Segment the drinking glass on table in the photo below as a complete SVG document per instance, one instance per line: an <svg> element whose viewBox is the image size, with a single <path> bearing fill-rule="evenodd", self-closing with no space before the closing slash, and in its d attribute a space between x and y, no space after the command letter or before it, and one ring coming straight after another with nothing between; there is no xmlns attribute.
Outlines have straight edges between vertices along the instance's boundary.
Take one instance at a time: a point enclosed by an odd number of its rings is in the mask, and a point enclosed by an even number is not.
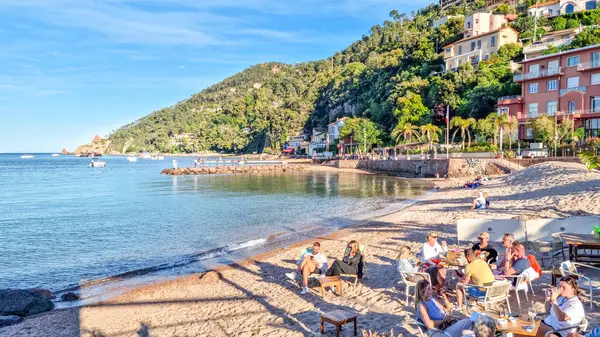
<svg viewBox="0 0 600 337"><path fill-rule="evenodd" d="M532 326L535 322L535 317L537 316L537 312L533 306L533 302L531 302L528 311L528 315L530 319Z"/></svg>

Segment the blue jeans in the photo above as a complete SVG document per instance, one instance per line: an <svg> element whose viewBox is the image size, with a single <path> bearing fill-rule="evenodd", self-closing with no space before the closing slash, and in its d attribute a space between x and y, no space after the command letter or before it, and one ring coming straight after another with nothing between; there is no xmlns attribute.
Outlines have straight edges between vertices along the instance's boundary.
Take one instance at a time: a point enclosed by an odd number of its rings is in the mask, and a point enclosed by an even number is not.
<svg viewBox="0 0 600 337"><path fill-rule="evenodd" d="M469 295L469 296L476 297L484 297L486 293L478 288L476 287L468 287L466 290Z"/></svg>

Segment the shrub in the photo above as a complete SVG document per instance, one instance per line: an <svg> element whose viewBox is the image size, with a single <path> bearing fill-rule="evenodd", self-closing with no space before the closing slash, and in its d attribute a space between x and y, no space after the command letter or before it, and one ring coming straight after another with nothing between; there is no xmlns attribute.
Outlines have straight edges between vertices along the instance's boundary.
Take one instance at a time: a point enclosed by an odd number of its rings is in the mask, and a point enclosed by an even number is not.
<svg viewBox="0 0 600 337"><path fill-rule="evenodd" d="M574 19L568 19L566 23L566 29L576 28L579 27L579 23L578 20Z"/></svg>
<svg viewBox="0 0 600 337"><path fill-rule="evenodd" d="M565 29L567 24L567 20L563 17L558 17L553 20L551 25L553 30L556 31L563 30Z"/></svg>

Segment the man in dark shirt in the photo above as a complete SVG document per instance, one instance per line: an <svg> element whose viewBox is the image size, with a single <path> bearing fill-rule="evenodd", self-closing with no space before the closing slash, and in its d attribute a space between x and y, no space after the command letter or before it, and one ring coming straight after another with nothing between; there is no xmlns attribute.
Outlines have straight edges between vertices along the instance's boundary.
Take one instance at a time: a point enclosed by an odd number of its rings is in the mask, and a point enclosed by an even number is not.
<svg viewBox="0 0 600 337"><path fill-rule="evenodd" d="M486 252L486 262L489 264L495 264L497 260L498 253L489 243L489 237L490 239L489 233L485 232L481 232L478 238L479 242L475 244L471 249L476 252L478 251L482 252Z"/></svg>

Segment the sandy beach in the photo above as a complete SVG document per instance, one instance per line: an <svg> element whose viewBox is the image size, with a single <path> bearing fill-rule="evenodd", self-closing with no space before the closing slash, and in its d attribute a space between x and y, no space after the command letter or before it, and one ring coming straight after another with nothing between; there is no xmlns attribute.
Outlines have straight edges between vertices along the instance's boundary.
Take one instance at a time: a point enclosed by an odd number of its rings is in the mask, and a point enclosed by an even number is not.
<svg viewBox="0 0 600 337"><path fill-rule="evenodd" d="M79 308L63 309L28 318L22 323L0 329L0 337L27 336L95 337L148 336L308 336L319 335L319 317L322 312L339 309L358 313L359 330L393 331L411 335L416 331L409 319L414 317L414 307L405 305L403 288L397 288L399 277L394 263L399 245L408 244L418 251L428 231L435 230L452 246L456 243L456 221L461 218L506 219L511 218L520 219L600 214L600 173L588 171L580 164L551 162L539 164L505 177L492 179L477 191L459 188L465 180L433 180L441 189L431 193L417 203L403 210L314 240L321 242L323 253L331 260L342 257L345 245L350 239L367 244L368 277L361 280L356 288L346 282L341 297L328 292L322 299L315 288L307 295L301 295L298 285L285 277L284 273L292 271L301 248L310 243L303 242L207 273L193 275L136 289L104 303ZM489 192L493 208L477 211L470 209L470 203L478 191ZM595 297L594 309L590 312L587 293L582 297L591 327L600 325L600 297ZM543 301L541 289L549 286L550 275L546 274L534 284L537 306ZM326 325L327 335L334 335L332 325ZM352 336L351 328L342 331L342 336Z"/></svg>

